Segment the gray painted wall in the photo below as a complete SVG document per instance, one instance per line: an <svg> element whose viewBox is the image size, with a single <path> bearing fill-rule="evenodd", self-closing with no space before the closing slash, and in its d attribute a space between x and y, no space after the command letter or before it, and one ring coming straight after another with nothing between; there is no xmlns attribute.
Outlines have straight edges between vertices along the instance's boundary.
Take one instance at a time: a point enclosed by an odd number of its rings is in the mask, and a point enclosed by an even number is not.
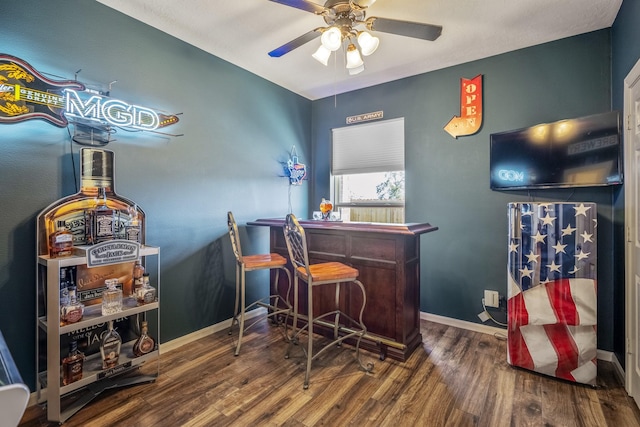
<svg viewBox="0 0 640 427"><path fill-rule="evenodd" d="M161 247L162 270L161 305L162 343L230 318L232 314L235 272L226 231L226 211L233 210L239 224L260 217L284 216L288 211L288 184L279 162L286 160L294 144L302 162L309 160L311 102L282 88L93 1L35 1L3 2L0 24L1 51L22 58L38 70L69 78L80 68L79 80L92 84L105 84L118 79L110 95L130 102L172 112L182 112L179 124L165 130L186 135L177 138L122 132L116 134L117 141L107 145L116 155L116 192L139 203L148 216L147 242ZM34 388L35 352L35 218L40 211L55 200L76 192L71 149L78 169L78 144L70 148L68 131L41 121L0 126L0 269L0 327L26 382ZM268 230L242 230L246 254L268 250ZM308 183L292 189L292 204L295 214L306 215ZM254 274L252 280L265 277Z"/></svg>
<svg viewBox="0 0 640 427"><path fill-rule="evenodd" d="M478 323L484 289L494 289L506 296L507 203L514 201L588 201L598 203L598 323L598 348L613 351L613 247L612 232L614 225L612 200L622 187L514 192L494 192L489 189L489 137L491 133L520 128L540 123L609 111L611 93L610 30L603 30L477 61L317 101L313 105L312 155L314 162L310 210L329 192L330 129L345 126L346 116L383 110L385 119L405 117L406 185L406 221L411 222L426 222L439 227L438 231L422 236L421 287L421 311ZM479 74L484 75L484 124L476 135L454 139L442 129L460 109L459 98L460 78L472 78ZM496 318L505 321L504 313L496 312Z"/></svg>

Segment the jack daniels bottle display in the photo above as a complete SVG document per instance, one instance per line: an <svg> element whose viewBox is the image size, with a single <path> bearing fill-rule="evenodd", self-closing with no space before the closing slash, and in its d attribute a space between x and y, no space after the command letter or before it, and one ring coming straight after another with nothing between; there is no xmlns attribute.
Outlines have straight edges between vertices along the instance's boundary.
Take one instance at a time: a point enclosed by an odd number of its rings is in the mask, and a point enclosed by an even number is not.
<svg viewBox="0 0 640 427"><path fill-rule="evenodd" d="M73 246L88 246L114 239L133 240L141 244L145 244L145 213L136 203L117 194L114 187L115 163L113 151L94 148L82 148L80 152L81 168L80 189L78 193L64 197L48 206L38 215L37 222L38 243L37 252L38 256L59 257L63 255L73 255L73 250L69 251L69 236ZM101 296L106 287L103 278L119 278L126 295L130 295L132 290L131 275L133 263L116 264L89 268L85 265L74 267L73 275L75 280L77 302L88 306L101 303ZM61 280L61 307L68 303L67 286L64 284L69 275ZM42 280L43 286L39 293L40 301L46 301L46 280ZM42 277L47 275L42 271L38 274Z"/></svg>
<svg viewBox="0 0 640 427"><path fill-rule="evenodd" d="M46 255L50 254L51 236L59 230L59 221L64 222L64 227L72 233L73 246L91 245L113 239L129 239L144 244L145 232L145 213L135 202L117 194L114 187L114 155L112 151L93 148L82 148L80 153L81 161L80 192L61 199L48 206L38 218L39 242L38 255Z"/></svg>

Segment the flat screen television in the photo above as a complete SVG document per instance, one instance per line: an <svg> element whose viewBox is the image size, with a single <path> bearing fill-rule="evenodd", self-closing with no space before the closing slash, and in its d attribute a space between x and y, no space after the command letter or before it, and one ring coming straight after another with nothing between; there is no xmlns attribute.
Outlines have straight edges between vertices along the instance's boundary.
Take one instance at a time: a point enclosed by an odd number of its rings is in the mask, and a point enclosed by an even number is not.
<svg viewBox="0 0 640 427"><path fill-rule="evenodd" d="M601 186L623 184L623 174L620 116L618 110L606 113L542 124L522 129L491 134L490 139L490 189L495 190L505 190Z"/></svg>

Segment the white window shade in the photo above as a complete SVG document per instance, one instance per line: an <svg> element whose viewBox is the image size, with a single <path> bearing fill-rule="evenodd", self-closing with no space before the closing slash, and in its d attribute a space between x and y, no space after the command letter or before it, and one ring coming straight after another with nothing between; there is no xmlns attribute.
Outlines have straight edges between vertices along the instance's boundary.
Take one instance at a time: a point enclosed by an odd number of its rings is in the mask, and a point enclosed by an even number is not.
<svg viewBox="0 0 640 427"><path fill-rule="evenodd" d="M340 128L332 129L332 153L331 174L337 175L404 170L404 119L401 118Z"/></svg>

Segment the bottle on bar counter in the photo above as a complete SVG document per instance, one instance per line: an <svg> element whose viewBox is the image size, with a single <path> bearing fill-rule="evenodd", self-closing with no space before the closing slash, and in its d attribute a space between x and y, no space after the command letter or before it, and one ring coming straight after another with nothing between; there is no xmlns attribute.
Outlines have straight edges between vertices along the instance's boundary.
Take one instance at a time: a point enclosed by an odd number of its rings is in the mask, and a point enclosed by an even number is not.
<svg viewBox="0 0 640 427"><path fill-rule="evenodd" d="M57 228L55 232L50 235L49 256L53 258L63 257L72 255L73 251L73 235L66 227L64 220L57 220Z"/></svg>
<svg viewBox="0 0 640 427"><path fill-rule="evenodd" d="M77 341L74 340L70 342L68 355L62 360L62 381L63 385L68 385L81 379L82 379L83 375L84 354L78 350Z"/></svg>
<svg viewBox="0 0 640 427"><path fill-rule="evenodd" d="M38 255L49 255L49 237L57 231L57 221L61 220L65 222L67 229L71 232L74 246L90 245L95 244L92 240L92 222L90 215L96 208L110 210L116 214L113 224L113 238L122 239L126 238L126 224L132 224L139 228L138 237L138 243L145 244L145 213L135 202L116 194L114 186L114 152L107 150L86 147L81 149L81 168L80 189L78 193L60 199L44 209L38 217ZM105 225L108 232L111 228L108 221ZM98 239L107 238L99 234ZM131 222L134 216L136 221Z"/></svg>
<svg viewBox="0 0 640 427"><path fill-rule="evenodd" d="M117 366L121 348L122 340L119 334L113 329L113 320L108 321L108 330L101 342L100 349L102 360L102 364L103 370Z"/></svg>
<svg viewBox="0 0 640 427"><path fill-rule="evenodd" d="M147 321L141 321L141 333L139 337L135 343L133 347L133 352L134 356L138 357L149 353L155 349L155 340L148 335L148 325Z"/></svg>

